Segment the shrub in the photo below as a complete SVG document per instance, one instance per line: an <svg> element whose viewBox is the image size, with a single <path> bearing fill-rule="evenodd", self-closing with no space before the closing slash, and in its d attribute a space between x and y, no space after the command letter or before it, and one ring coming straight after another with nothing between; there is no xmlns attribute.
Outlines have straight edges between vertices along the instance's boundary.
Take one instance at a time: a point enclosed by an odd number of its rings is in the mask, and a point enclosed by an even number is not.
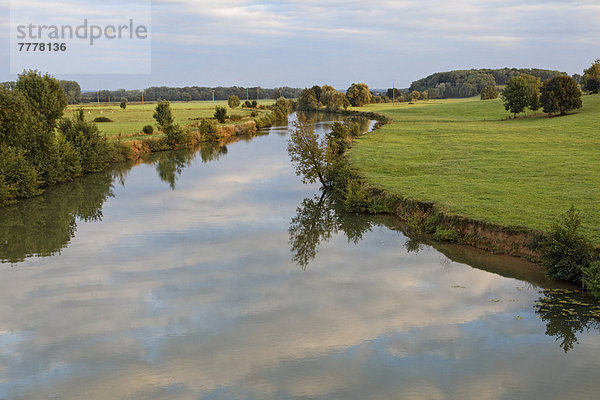
<svg viewBox="0 0 600 400"><path fill-rule="evenodd" d="M153 133L154 131L154 129L152 125L145 125L142 130L143 133L149 135Z"/></svg>
<svg viewBox="0 0 600 400"><path fill-rule="evenodd" d="M220 123L224 123L226 119L227 115L227 110L225 107L217 106L215 108L214 118L218 120Z"/></svg>
<svg viewBox="0 0 600 400"><path fill-rule="evenodd" d="M228 103L229 107L233 109L239 106L240 105L240 101L239 97L235 95L231 95L228 99Z"/></svg>
<svg viewBox="0 0 600 400"><path fill-rule="evenodd" d="M257 111L252 111L250 115L252 117L256 117L260 115L261 114Z"/></svg>
<svg viewBox="0 0 600 400"><path fill-rule="evenodd" d="M247 99L244 103L244 107L248 108L252 108L252 103L248 100Z"/></svg>
<svg viewBox="0 0 600 400"><path fill-rule="evenodd" d="M174 120L171 109L170 102L166 101L159 101L157 105L153 114L153 118L155 119L160 130L164 131L169 126L173 124Z"/></svg>
<svg viewBox="0 0 600 400"><path fill-rule="evenodd" d="M58 129L66 140L76 149L80 156L81 160L81 165L83 172L97 172L107 168L113 158L113 148L101 134L97 126L92 122L85 121L83 110L80 109L76 116L72 119L64 119L59 122Z"/></svg>
<svg viewBox="0 0 600 400"><path fill-rule="evenodd" d="M92 121L96 123L112 122L114 121L107 117L97 117Z"/></svg>
<svg viewBox="0 0 600 400"><path fill-rule="evenodd" d="M358 213L363 212L367 212L369 209L369 193L368 189L365 184L357 179L353 178L349 178L346 187L344 198L344 205L348 211Z"/></svg>
<svg viewBox="0 0 600 400"><path fill-rule="evenodd" d="M583 274L582 279L583 287L587 289L595 298L600 298L600 260L596 260L591 263L589 267L582 269Z"/></svg>
<svg viewBox="0 0 600 400"><path fill-rule="evenodd" d="M164 130L165 135L167 144L173 147L173 148L184 147L188 145L190 141L190 137L189 133L178 124L174 124L167 126Z"/></svg>
<svg viewBox="0 0 600 400"><path fill-rule="evenodd" d="M10 147L6 147L0 150L0 206L9 204L15 199L21 197L29 197L41 193L40 187L42 183L40 176L36 168L27 161L23 150Z"/></svg>
<svg viewBox="0 0 600 400"><path fill-rule="evenodd" d="M199 124L198 128L200 133L202 136L203 140L210 141L214 141L219 139L217 132L217 128L214 122L208 119L202 119Z"/></svg>
<svg viewBox="0 0 600 400"><path fill-rule="evenodd" d="M552 225L550 231L540 243L542 255L543 264L551 275L556 278L581 284L582 280L583 270L591 265L593 258L593 248L590 241L579 232L581 225L581 219L573 206L560 219L558 222Z"/></svg>

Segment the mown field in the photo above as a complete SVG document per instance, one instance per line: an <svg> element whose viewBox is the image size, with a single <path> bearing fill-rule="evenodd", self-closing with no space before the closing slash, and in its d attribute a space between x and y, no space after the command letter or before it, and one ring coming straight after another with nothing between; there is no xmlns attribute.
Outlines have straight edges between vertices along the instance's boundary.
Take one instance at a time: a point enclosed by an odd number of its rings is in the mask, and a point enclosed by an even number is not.
<svg viewBox="0 0 600 400"><path fill-rule="evenodd" d="M106 103L100 103L100 107L95 103L69 106L66 113L67 117L78 109L83 108L87 119L91 121L98 117L107 117L114 122L103 122L97 124L103 134L110 138L115 138L119 135L128 136L123 139L137 139L146 135L141 134L143 126L150 124L156 128L156 124L153 118L153 113L157 103L145 103L144 107L138 103L129 104L125 110L120 108L118 102L110 105ZM175 122L183 126L196 122L198 118L212 118L217 105L227 107L229 115L249 116L253 110L239 107L233 110L228 107L226 101L216 101L213 105L212 101L198 101L196 102L171 102ZM272 100L258 101L259 106L273 104ZM138 133L140 136L130 136Z"/></svg>
<svg viewBox="0 0 600 400"><path fill-rule="evenodd" d="M364 111L376 111L392 117L394 122L359 139L349 155L354 169L371 183L393 193L417 200L434 202L446 212L507 226L519 226L544 230L573 204L582 215L584 231L596 244L600 244L600 95L583 96L584 107L570 115L550 118L540 112L514 120L507 120L508 115L500 100L482 101L475 99L421 101L415 104L375 104L360 108Z"/></svg>

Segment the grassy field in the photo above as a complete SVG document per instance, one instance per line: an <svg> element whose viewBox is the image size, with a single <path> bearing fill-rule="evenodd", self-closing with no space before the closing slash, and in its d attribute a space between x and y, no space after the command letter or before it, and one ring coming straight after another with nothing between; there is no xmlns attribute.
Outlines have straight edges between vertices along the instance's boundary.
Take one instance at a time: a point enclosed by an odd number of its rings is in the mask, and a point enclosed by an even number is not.
<svg viewBox="0 0 600 400"><path fill-rule="evenodd" d="M99 107L96 103L77 105L69 106L66 113L67 117L80 108L84 108L86 119L91 120L98 117L106 117L115 122L106 122L97 124L101 131L109 138L116 138L119 134L126 135L131 135L139 132L141 136L129 137L127 139L133 139L143 137L141 133L143 126L150 124L156 128L156 124L153 118L153 114L156 103L145 103L144 107L139 103L129 104L125 110L119 108L119 103L112 103L110 106L106 103L101 103ZM233 110L228 108L226 101L216 101L214 105L211 101L198 101L196 102L171 102L171 105L176 123L184 126L196 122L194 118L212 118L214 114L215 106L219 105L227 107L229 115L234 115L249 116L252 110L247 109L243 109L239 107ZM268 105L273 103L273 100L258 101L258 105Z"/></svg>
<svg viewBox="0 0 600 400"><path fill-rule="evenodd" d="M600 244L600 96L583 96L584 107L571 115L550 118L540 113L515 120L505 120L508 115L500 100L481 101L476 99L422 101L415 104L374 104L359 109L365 111L376 111L392 117L394 122L373 133L359 139L350 154L350 160L356 171L374 185L415 200L435 202L440 208L450 213L507 226L518 226L546 230L556 217L573 205L581 212L585 232L596 244Z"/></svg>

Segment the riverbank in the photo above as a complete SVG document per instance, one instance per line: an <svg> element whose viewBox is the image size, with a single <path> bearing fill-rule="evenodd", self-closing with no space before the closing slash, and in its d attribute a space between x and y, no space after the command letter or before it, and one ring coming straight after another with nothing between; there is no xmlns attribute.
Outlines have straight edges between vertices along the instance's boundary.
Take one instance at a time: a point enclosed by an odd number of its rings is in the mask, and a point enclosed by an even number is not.
<svg viewBox="0 0 600 400"><path fill-rule="evenodd" d="M381 113L393 119L392 123L356 141L348 156L353 170L368 184L398 199L396 213L405 219L420 220L436 225L437 237L457 240L489 251L536 259L535 243L558 216L574 205L582 216L584 232L596 245L600 244L600 171L597 160L600 144L593 127L600 123L600 96L584 96L584 109L571 115L551 119L540 113L516 120L506 120L506 114L500 101L460 100L436 100L411 104L373 104L360 109L365 111Z"/></svg>

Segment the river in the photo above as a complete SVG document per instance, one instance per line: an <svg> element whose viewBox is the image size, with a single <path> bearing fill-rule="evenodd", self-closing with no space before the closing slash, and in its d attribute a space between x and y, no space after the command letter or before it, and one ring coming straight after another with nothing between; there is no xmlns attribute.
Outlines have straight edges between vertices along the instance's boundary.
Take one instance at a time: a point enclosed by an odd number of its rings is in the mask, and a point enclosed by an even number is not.
<svg viewBox="0 0 600 400"><path fill-rule="evenodd" d="M286 151L288 125L269 129L262 135L233 143L204 145L201 150L155 153L138 166L122 166L52 188L44 194L0 211L0 399L392 399L596 399L600 390L600 338L597 305L573 288L547 280L539 266L457 245L432 243L426 238L407 237L397 218L347 214L314 185L303 185L294 172ZM315 124L321 134L333 123L325 118Z"/></svg>

